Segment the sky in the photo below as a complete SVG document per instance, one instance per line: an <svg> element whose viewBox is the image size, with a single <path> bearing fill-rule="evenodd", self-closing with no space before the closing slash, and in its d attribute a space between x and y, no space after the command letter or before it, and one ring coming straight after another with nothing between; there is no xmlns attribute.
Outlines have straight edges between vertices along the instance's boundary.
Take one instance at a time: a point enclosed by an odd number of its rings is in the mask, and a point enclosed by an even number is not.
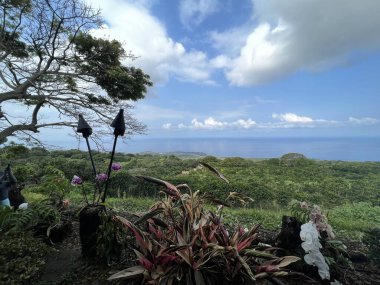
<svg viewBox="0 0 380 285"><path fill-rule="evenodd" d="M221 137L378 137L380 129L380 34L377 30L380 26L380 1L368 0L210 0L89 0L88 4L100 9L105 22L102 29L92 31L94 36L120 40L125 48L138 58L132 61L126 58L124 64L140 67L150 76L154 84L148 91L146 98L136 103L133 115L147 126L146 138Z"/></svg>
<svg viewBox="0 0 380 285"><path fill-rule="evenodd" d="M350 0L287 0L179 0L118 0L98 1L89 1L93 7L99 7L105 20L104 29L93 31L95 35L120 40L128 51L139 57L132 62L125 62L142 68L154 82L145 99L136 104L133 114L148 127L147 135L153 137L230 137L291 136L378 136L380 128L380 35L377 30L380 25L380 2L371 0L354 1Z"/></svg>

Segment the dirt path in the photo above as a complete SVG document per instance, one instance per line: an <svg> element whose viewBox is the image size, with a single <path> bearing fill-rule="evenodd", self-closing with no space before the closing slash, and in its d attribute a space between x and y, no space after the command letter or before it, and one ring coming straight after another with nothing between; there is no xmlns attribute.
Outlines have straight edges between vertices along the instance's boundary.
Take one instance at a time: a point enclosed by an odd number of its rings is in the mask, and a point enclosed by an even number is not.
<svg viewBox="0 0 380 285"><path fill-rule="evenodd" d="M47 256L46 266L42 274L40 281L43 284L51 284L51 285L60 283L69 277L70 273L76 269L81 262L80 255L80 250L76 249L70 249L61 248L63 249L58 249L54 251Z"/></svg>

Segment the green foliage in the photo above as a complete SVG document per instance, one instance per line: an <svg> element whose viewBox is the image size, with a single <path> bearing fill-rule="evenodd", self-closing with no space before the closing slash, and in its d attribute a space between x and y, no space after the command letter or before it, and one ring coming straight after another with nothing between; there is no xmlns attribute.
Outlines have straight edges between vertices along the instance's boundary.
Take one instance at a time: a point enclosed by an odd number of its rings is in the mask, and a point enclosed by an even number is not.
<svg viewBox="0 0 380 285"><path fill-rule="evenodd" d="M11 159L18 158L24 156L25 156L29 153L29 149L26 147L22 145L14 144L10 144L10 145L5 147L2 149L2 153L6 158Z"/></svg>
<svg viewBox="0 0 380 285"><path fill-rule="evenodd" d="M101 223L97 232L97 256L104 262L109 266L114 260L120 263L124 252L127 247L128 241L125 229L121 224L115 221L112 214L104 212L100 212Z"/></svg>
<svg viewBox="0 0 380 285"><path fill-rule="evenodd" d="M378 227L376 228L368 229L365 233L363 238L363 242L368 248L368 255L373 262L379 267L380 267L380 254L379 256L380 250L380 228Z"/></svg>
<svg viewBox="0 0 380 285"><path fill-rule="evenodd" d="M294 217L303 224L307 223L310 219L310 211L308 206L303 207L303 203L305 205L309 205L305 202L300 202L296 200L294 200L290 202L291 215Z"/></svg>
<svg viewBox="0 0 380 285"><path fill-rule="evenodd" d="M229 224L239 224L245 227L251 227L257 224L261 224L264 228L269 229L274 229L272 230L278 229L281 223L281 219L283 215L287 214L286 210L276 209L268 209L246 208L229 208L227 207L223 209L224 221Z"/></svg>
<svg viewBox="0 0 380 285"><path fill-rule="evenodd" d="M22 232L30 230L30 231L37 232L41 229L46 229L44 234L48 237L51 229L55 227L59 224L61 220L61 216L56 207L44 202L32 205L31 205L26 209L14 210L7 208L0 208L0 233L5 234Z"/></svg>
<svg viewBox="0 0 380 285"><path fill-rule="evenodd" d="M45 244L26 233L16 233L18 234L2 235L0 242L0 283L6 285L10 285L33 284L33 280L39 275L41 269L45 263L44 258L49 249Z"/></svg>
<svg viewBox="0 0 380 285"><path fill-rule="evenodd" d="M344 232L340 233L354 239L353 233L355 232L363 232L370 228L379 227L380 223L380 206L373 206L369 203L361 202L359 203L347 204L335 207L329 211L328 216L332 226L339 229ZM360 239L360 235L356 237Z"/></svg>
<svg viewBox="0 0 380 285"><path fill-rule="evenodd" d="M222 216L220 212L213 212L205 210L203 203L208 200L214 200L207 194L202 195L199 191L194 192L186 185L175 186L168 182L150 177L142 177L147 181L160 185L162 190L167 194L166 198L156 203L149 212L142 216L134 223L122 217L116 216L120 223L130 230L135 237L137 247L135 251L139 265L121 271L111 276L108 280L143 277L143 283L156 284L229 284L256 284L256 279L284 276L289 274L282 268L300 259L296 257L287 256L279 258L272 254L270 250L266 251L250 247L256 236L257 226L246 231L240 226L228 228L222 221ZM182 195L181 190L188 192Z"/></svg>
<svg viewBox="0 0 380 285"><path fill-rule="evenodd" d="M298 166L304 166L311 162L311 161L306 158L307 157L302 154L296 153L289 153L282 156L281 156L280 160L280 164L287 167Z"/></svg>
<svg viewBox="0 0 380 285"><path fill-rule="evenodd" d="M185 183L204 193L209 193L218 198L223 198L231 192L238 192L255 199L244 207L249 208L256 207L252 211L252 216L273 226L278 223L265 218L266 210L271 216L269 209L285 209L293 199L321 205L324 209L331 209L328 214L331 224L338 230L340 235L351 236L361 239L361 231L380 224L377 218L380 214L377 208L380 204L380 162L372 162L315 161L307 159L307 163L290 167L280 164L280 159L252 160L237 158L219 159L215 157L208 157L193 159L181 159L170 155L132 154L115 153L115 160L121 163L123 167L121 171L113 173L109 182L110 203L112 207L141 210L131 199L117 201L116 197L148 197L148 202L139 202L145 211L148 203L159 195L159 186L154 186L135 177L137 175L143 175L169 179L175 184ZM39 199L36 193L47 194L51 191L64 192L73 202L80 203L80 191L68 185L73 175L79 175L84 181L92 181L93 177L91 165L87 153L77 150L49 151L38 148L33 148L12 160L12 165L19 182L27 182L24 192L28 199ZM221 171L230 182L228 185L216 177L210 177L208 169L198 167L200 161L208 162ZM63 172L66 182L56 184L52 178L49 183L45 176L50 176L55 168ZM94 152L95 164L106 167L109 153ZM242 213L249 210L231 209L231 220L237 215L249 223L249 218ZM0 159L7 162L7 148L1 148ZM241 206L237 202L236 207ZM280 210L279 213L287 211Z"/></svg>
<svg viewBox="0 0 380 285"><path fill-rule="evenodd" d="M85 73L95 78L97 83L102 87L115 102L122 100L136 100L144 98L147 86L153 86L149 76L144 74L142 70L132 67L128 67L122 66L120 60L126 53L123 49L121 43L115 40L111 41L95 38L88 34L80 33L73 41L79 54L84 56L86 60L86 64L78 63L78 67ZM92 93L89 97L90 102L100 104L112 104L108 100L101 96L96 97Z"/></svg>
<svg viewBox="0 0 380 285"><path fill-rule="evenodd" d="M52 168L52 172L49 174L44 175L41 179L41 180L40 184L32 186L30 186L30 190L38 193L49 194L47 195L56 194L63 196L71 187L69 182L61 171L57 169Z"/></svg>

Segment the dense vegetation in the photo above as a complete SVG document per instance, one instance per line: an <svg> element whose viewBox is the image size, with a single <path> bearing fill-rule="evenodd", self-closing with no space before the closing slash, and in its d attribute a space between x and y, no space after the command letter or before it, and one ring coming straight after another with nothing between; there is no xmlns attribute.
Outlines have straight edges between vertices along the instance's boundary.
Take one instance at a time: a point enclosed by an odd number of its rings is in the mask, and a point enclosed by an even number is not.
<svg viewBox="0 0 380 285"><path fill-rule="evenodd" d="M228 193L236 191L254 199L244 205L236 202L236 208L226 209L227 219L237 220L249 226L259 222L270 228L277 228L282 214L289 214L289 204L293 199L318 204L329 211L329 217L333 226L343 234L360 239L367 228L380 225L380 162L354 162L310 160L301 155L288 154L283 157L263 160L245 159L236 157L222 159L210 156L194 155L179 155L131 154L116 153L115 160L123 166L122 170L114 173L110 179L110 198L107 202L111 207L139 211L145 211L160 194L159 187L146 182L136 177L138 175L152 176L169 181L175 185L185 183L204 193L209 193L219 198L225 198ZM90 193L93 188L93 178L91 166L86 152L75 150L49 151L41 148L28 148L18 145L12 145L0 149L0 168L11 162L14 172L20 183L25 183L24 195L30 200L39 200L52 193L67 198L76 204L82 202L82 192L69 184L74 175L80 176L85 182L84 188ZM199 166L199 161L208 162L226 176L231 183L227 184L215 176L209 175L209 171ZM100 172L106 170L109 154L102 152L95 152L94 158Z"/></svg>
<svg viewBox="0 0 380 285"><path fill-rule="evenodd" d="M239 262L244 266L243 275L232 272L223 279L232 281L237 275L248 279L273 278L287 273L278 264L274 273L269 260L263 263L261 250L253 245L253 251L240 247L239 242L249 245L255 238L256 225L260 223L267 229L272 229L269 239L272 245L281 225L282 215L289 214L298 217L297 211L302 214L302 203L294 203L294 200L309 202L309 211L317 211L327 224L327 217L339 239L361 241L366 247L366 254L374 264L378 263L378 232L380 225L380 162L357 163L353 162L310 160L299 154L287 154L279 158L260 160L236 158L219 158L203 155L189 155L127 154L117 153L114 160L123 166L121 170L113 172L110 179L110 196L106 203L106 207L113 210L102 216L102 224L97 232L97 257L109 264L123 260L131 260L127 253L132 238L126 236L125 227L134 233L139 246L139 267L127 262L131 268L115 275L111 278L139 277L146 267L158 268L158 273L143 277L155 282L161 278L161 266L168 266L164 277L171 280L174 272L188 272L188 280L200 278L212 285L215 277L206 270L210 264L224 268L236 262L236 256L244 256ZM57 232L61 237L76 218L79 209L83 208L83 191L90 195L94 187L92 170L87 153L78 150L50 151L40 148L29 149L20 145L11 145L0 149L0 169L10 162L20 184L25 184L23 192L30 204L28 210L14 211L10 209L3 209L0 216L0 234L12 235L16 232L42 234L43 240L54 241ZM340 271L351 266L344 245L338 240L326 241L321 235L324 246L323 255L335 265L331 265L333 276L340 277ZM36 262L25 262L19 272L26 282L39 279L38 274L29 274L41 270L44 261L40 257L45 253L42 249L36 251ZM189 256L182 254L184 245L178 234L194 242L194 257L203 267L202 258L208 261L200 276L191 271L195 263L188 262ZM154 253L145 241L166 246L170 235L177 231L170 240L169 245L175 245L176 253L169 246L163 260L155 258L162 253ZM223 208L223 225L211 213L219 213L220 209L208 202L224 203L226 197L234 197L228 202L233 203L231 208ZM106 171L109 153L96 152L94 158L100 172ZM302 253L294 251L282 261L273 255L265 252L265 257L287 264L300 260ZM187 221L202 220L202 233L187 231ZM81 187L76 187L70 183L75 174L84 181ZM117 213L136 218L135 213L142 215L134 225ZM0 271L0 278L9 278L8 269ZM210 242L218 245L206 254L205 250ZM300 266L302 262L297 262L295 271L309 272ZM234 228L239 230L231 236L222 229L228 229L233 232ZM1 254L2 262L8 262L9 255ZM319 204L326 211L326 216L314 204ZM20 244L30 236L20 236ZM244 234L245 228L253 228L248 234ZM121 259L120 252L126 252L125 258ZM170 261L182 259L179 264ZM313 278L319 278L314 269ZM213 234L221 235L213 240ZM177 222L185 223L178 227ZM162 191L167 194L164 199ZM180 195L179 189L185 193ZM144 229L145 221L149 221Z"/></svg>
<svg viewBox="0 0 380 285"><path fill-rule="evenodd" d="M172 155L128 154L117 153L114 160L122 164L123 169L115 174L110 180L111 190L110 195L114 197L121 196L154 197L159 191L153 191L151 185L140 180L134 175L147 175L170 181L174 184L187 183L195 189L222 197L227 193L234 191L250 196L255 200L247 206L262 207L286 207L292 199L309 201L329 208L348 203L368 202L373 206L380 206L380 162L364 162L318 161L296 156L286 155L281 158L276 158L264 160L253 160L238 158L228 158L220 159L210 156L188 159ZM86 181L92 181L92 172L87 153L77 150L55 151L49 151L39 148L28 149L22 146L8 146L0 150L1 168L11 161L15 174L19 181L26 183L32 191L45 193L52 190L69 192L74 190L68 183L76 174ZM198 166L199 161L203 161L212 165L225 175L231 184L224 183L216 177L209 176L207 171ZM99 152L94 155L95 162L105 171L108 159L108 154Z"/></svg>

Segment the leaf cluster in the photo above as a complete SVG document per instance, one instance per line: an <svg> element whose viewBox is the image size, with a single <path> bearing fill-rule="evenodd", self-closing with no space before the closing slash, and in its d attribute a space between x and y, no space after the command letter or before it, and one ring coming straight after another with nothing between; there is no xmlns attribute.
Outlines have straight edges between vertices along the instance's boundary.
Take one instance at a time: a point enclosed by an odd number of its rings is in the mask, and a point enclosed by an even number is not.
<svg viewBox="0 0 380 285"><path fill-rule="evenodd" d="M380 267L380 254L379 256L380 248L380 228L378 227L376 228L368 229L365 233L363 239L363 243L367 246L368 250L368 255L373 262L378 266Z"/></svg>
<svg viewBox="0 0 380 285"><path fill-rule="evenodd" d="M127 279L141 277L149 284L236 284L240 282L246 284L256 284L256 279L289 275L284 267L300 258L287 256L280 258L271 253L274 249L269 247L264 249L255 248L252 244L256 238L258 226L246 231L240 226L233 228L228 228L223 222L221 211L215 213L204 209L203 204L206 200L212 200L209 195L202 195L199 191L193 192L189 186L183 184L176 186L166 181L151 177L142 177L143 179L162 186L162 191L166 194L166 198L156 203L151 210L133 223L125 218L119 216L115 217L125 228L132 232L136 239L136 246L135 252L139 265L126 269L111 276L110 280L123 278ZM211 170L219 176L218 172ZM189 193L181 193L185 190Z"/></svg>
<svg viewBox="0 0 380 285"><path fill-rule="evenodd" d="M36 204L25 209L21 209L15 211L9 208L0 208L0 233L5 234L3 235L22 232L29 231L36 233L39 233L42 228L45 231L42 234L49 237L51 230L59 226L61 222L61 215L55 206L43 201L43 202Z"/></svg>
<svg viewBox="0 0 380 285"><path fill-rule="evenodd" d="M73 39L76 51L81 59L77 61L77 66L83 73L94 77L97 84L101 86L114 101L125 100L136 100L144 98L147 86L153 86L149 76L140 69L132 67L123 66L120 61L125 56L125 52L121 45L121 43L115 40L110 41L102 39L96 38L88 34L81 33ZM106 99L90 94L89 99L91 102L110 104L108 101L101 101Z"/></svg>

